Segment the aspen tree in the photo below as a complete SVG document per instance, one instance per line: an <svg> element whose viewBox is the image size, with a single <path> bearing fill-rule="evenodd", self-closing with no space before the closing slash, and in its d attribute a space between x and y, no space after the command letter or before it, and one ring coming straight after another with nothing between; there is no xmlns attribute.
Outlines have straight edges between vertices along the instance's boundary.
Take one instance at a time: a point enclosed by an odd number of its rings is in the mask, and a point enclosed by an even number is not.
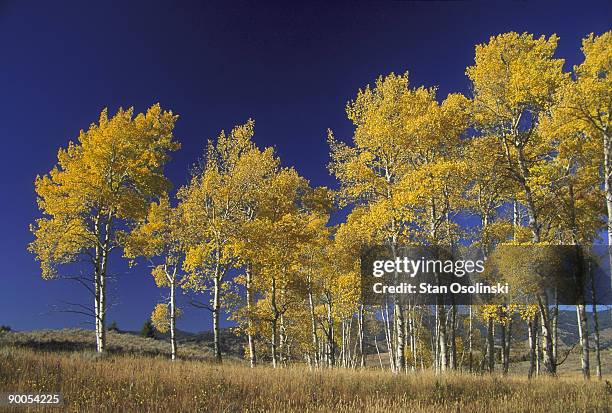
<svg viewBox="0 0 612 413"><path fill-rule="evenodd" d="M603 176L604 194L608 217L608 245L612 245L612 133L610 114L612 96L612 30L598 36L591 34L582 40L582 49L585 58L582 63L574 67L574 77L571 81L564 84L557 93L555 105L551 109L550 121L547 127L547 132L556 136L573 136L580 133L583 140L591 141L602 149L592 159L597 159L602 167Z"/></svg>
<svg viewBox="0 0 612 413"><path fill-rule="evenodd" d="M301 274L300 252L304 250L304 245L314 241L324 228L328 218L323 211L328 205L326 190L322 188L312 189L304 178L300 177L294 169L284 168L272 176L265 186L265 195L259 199L259 214L249 224L249 234L250 246L255 253L251 255L250 259L258 275L253 286L260 297L256 306L260 314L258 322L267 322L272 363L275 368L283 360L283 348L287 342L290 321L287 314L299 307L299 296L294 289L302 281Z"/></svg>
<svg viewBox="0 0 612 413"><path fill-rule="evenodd" d="M169 159L169 153L178 149L180 145L173 138L173 130L177 117L170 111L164 111L158 104L135 116L133 109L121 109L110 118L106 109L102 111L98 123L92 123L87 131L81 130L76 142L70 142L67 147L58 150L58 162L49 173L36 178L35 184L38 206L44 217L37 220L31 227L35 240L29 245L29 249L40 263L43 279L61 278L74 280L84 285L94 300L92 315L95 322L96 350L103 353L106 348L107 279L109 275L109 259L112 252L122 247L125 233L124 227L145 217L150 202L164 194L171 186L164 174L163 167ZM69 264L76 264L71 268L67 268ZM79 268L78 261L83 263Z"/></svg>
<svg viewBox="0 0 612 413"><path fill-rule="evenodd" d="M164 196L158 202L150 205L146 219L137 225L127 239L124 254L127 258L132 259L142 256L152 260L159 258L162 262L154 264L151 273L158 288L169 288L169 294L165 302L159 304L155 307L151 316L151 320L156 329L163 333L170 332L171 354L172 361L177 357L176 320L181 311L177 305L176 294L184 278L182 267L185 251L185 236L183 232L184 224L180 215L180 209L171 207L168 197Z"/></svg>
<svg viewBox="0 0 612 413"><path fill-rule="evenodd" d="M264 212L262 205L268 195L269 185L274 176L280 171L280 160L275 156L272 148L267 148L263 150L254 147L242 157L233 174L233 179L240 188L241 197L238 206L240 212L239 219L242 225L238 228L234 243L234 251L238 258L238 266L242 267L244 274L235 280L244 285L246 306L233 317L242 323L246 319L245 329L247 336L247 342L250 366L254 367L257 362L256 352L254 295L255 291L254 280L257 276L258 267L254 263L259 252L253 248L253 230L257 230L251 224L257 220Z"/></svg>
<svg viewBox="0 0 612 413"><path fill-rule="evenodd" d="M582 63L574 67L574 78L558 91L557 98L549 119L545 126L545 132L560 137L566 137L575 142L580 142L583 147L592 149L593 145L599 146L599 153L588 150L584 154L601 165L603 186L603 194L607 211L607 223L608 245L612 245L612 137L610 125L610 110L612 99L612 32L608 31L600 36L590 35L583 39L582 48L584 59ZM588 333L584 306L579 304L577 308L580 338L583 350L582 355L582 370L585 377L589 377L588 348ZM609 249L609 261L612 261L612 249ZM575 225L572 234L577 230Z"/></svg>
<svg viewBox="0 0 612 413"><path fill-rule="evenodd" d="M552 118L545 118L541 125L541 133L550 134L558 141L556 158L545 166L546 173L550 178L550 190L555 196L555 216L552 231L561 244L576 246L576 272L575 277L578 293L576 306L579 338L582 350L581 357L583 376L588 379L590 373L589 360L588 328L586 310L586 281L588 277L586 262L588 254L583 250L591 247L597 237L597 233L605 224L602 220L604 213L599 173L601 160L598 142L585 136L582 132L559 129Z"/></svg>
<svg viewBox="0 0 612 413"><path fill-rule="evenodd" d="M186 256L183 266L187 274L183 287L196 292L211 292L210 303L201 305L212 312L215 357L218 362L222 360L220 340L220 316L223 309L224 294L230 287L230 282L227 278L228 271L239 263L235 248L236 237L244 220L242 200L245 193L244 183L241 175L237 173L242 162L255 148L252 138L254 133L254 122L250 120L244 124L234 127L228 135L223 130L215 141L209 140L204 158L199 168L195 170L190 183L179 190L178 196L185 224L186 242Z"/></svg>
<svg viewBox="0 0 612 413"><path fill-rule="evenodd" d="M475 64L467 68L466 73L472 84L474 95L474 124L483 134L497 136L495 153L504 154L508 179L515 181L521 189L522 201L527 209L533 242L537 244L542 241L543 217L542 199L537 189L538 181L534 181L538 165L545 161L552 148L550 141L538 133L537 128L541 115L551 109L556 91L569 79L562 71L563 60L553 58L558 38L556 36L535 38L529 34L507 33L492 37L488 43L476 46ZM538 297L540 311L543 342L544 364L547 372L553 374L557 371L554 358L549 299L544 293Z"/></svg>
<svg viewBox="0 0 612 413"><path fill-rule="evenodd" d="M444 164L443 148L457 144L459 136L467 126L467 112L465 108L465 98L453 94L441 105L435 100L435 89L410 88L407 75L392 75L378 78L374 86L360 90L355 100L347 103L347 115L355 126L352 146L336 141L330 130L329 139L332 159L330 170L341 183L340 195L344 203L362 206L363 219L372 234L372 241L387 245L394 254L400 242L414 242L415 238L408 229L416 218L414 204L419 199L416 194L424 189L414 177L415 171L420 171L422 177L427 175L426 169L439 160ZM397 371L403 370L406 364L405 351L404 307L395 303L393 308ZM444 207L434 206L435 219L433 225L437 227L446 217ZM447 172L454 167L447 164ZM446 337L442 346L446 348Z"/></svg>

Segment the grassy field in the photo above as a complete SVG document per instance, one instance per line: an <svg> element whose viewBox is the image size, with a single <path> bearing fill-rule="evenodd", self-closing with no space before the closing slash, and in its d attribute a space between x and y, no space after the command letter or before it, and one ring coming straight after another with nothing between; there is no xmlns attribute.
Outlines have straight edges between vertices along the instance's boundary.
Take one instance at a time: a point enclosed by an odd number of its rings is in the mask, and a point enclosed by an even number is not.
<svg viewBox="0 0 612 413"><path fill-rule="evenodd" d="M305 366L274 370L268 367L260 367L253 370L236 361L225 362L221 365L201 360L183 360L172 363L166 357L131 354L111 354L101 359L89 351L57 352L5 345L0 348L0 391L28 393L62 392L65 402L63 409L49 407L48 411L89 412L148 411L152 412L233 411L334 411L338 412L359 411L388 412L402 411L425 412L608 412L612 392L612 386L604 380L585 383L580 377L540 378L530 381L521 376L506 377L485 375L449 374L442 377L429 372L397 376L376 370L353 371L341 370L309 371ZM28 411L42 411L37 407Z"/></svg>

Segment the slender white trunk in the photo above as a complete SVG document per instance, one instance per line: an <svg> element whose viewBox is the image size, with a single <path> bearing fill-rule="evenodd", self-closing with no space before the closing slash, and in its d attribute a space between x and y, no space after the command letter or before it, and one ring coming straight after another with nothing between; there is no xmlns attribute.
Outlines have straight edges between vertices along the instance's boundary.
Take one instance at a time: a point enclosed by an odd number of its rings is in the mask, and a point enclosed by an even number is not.
<svg viewBox="0 0 612 413"><path fill-rule="evenodd" d="M108 214L104 227L104 231L102 245L98 250L100 255L99 268L97 279L96 293L97 297L96 302L96 324L97 346L97 352L102 353L106 351L106 329L105 325L106 307L106 282L108 258L110 250L110 237L112 229L112 209Z"/></svg>
<svg viewBox="0 0 612 413"><path fill-rule="evenodd" d="M286 347L286 332L283 313L279 318L279 349L278 347L279 360L281 367L286 366L286 359L284 351Z"/></svg>
<svg viewBox="0 0 612 413"><path fill-rule="evenodd" d="M174 361L177 355L176 331L176 314L175 291L176 267L173 274L170 279L170 331L171 353L171 359Z"/></svg>
<svg viewBox="0 0 612 413"><path fill-rule="evenodd" d="M277 358L278 360L277 351L277 338L278 316L278 311L276 305L276 282L275 278L272 278L271 293L271 303L273 314L271 326L271 350L272 364L273 368L277 368Z"/></svg>
<svg viewBox="0 0 612 413"><path fill-rule="evenodd" d="M528 377L530 380L535 372L536 366L537 351L536 340L537 342L536 331L535 320L528 320L528 329L529 349L530 361L528 373Z"/></svg>
<svg viewBox="0 0 612 413"><path fill-rule="evenodd" d="M396 303L394 307L394 314L396 322L396 341L397 349L396 356L397 360L396 365L396 372L401 372L405 370L406 363L405 350L405 339L404 314L403 308L400 304Z"/></svg>
<svg viewBox="0 0 612 413"><path fill-rule="evenodd" d="M551 319L552 341L552 348L553 360L557 361L558 347L558 307L559 307L557 290L555 288L554 295L554 303L551 314Z"/></svg>
<svg viewBox="0 0 612 413"><path fill-rule="evenodd" d="M553 342L549 307L548 304L548 298L546 294L541 294L538 298L538 307L540 311L541 336L542 338L542 359L546 373L549 374L556 374L556 362L553 351Z"/></svg>
<svg viewBox="0 0 612 413"><path fill-rule="evenodd" d="M473 328L472 324L473 322L473 318L472 305L469 305L468 334L468 338L469 358L468 363L469 367L469 371L471 374L473 367Z"/></svg>
<svg viewBox="0 0 612 413"><path fill-rule="evenodd" d="M360 367L363 368L366 366L366 361L364 353L364 308L363 304L359 306L358 315L359 343L360 363Z"/></svg>
<svg viewBox="0 0 612 413"><path fill-rule="evenodd" d="M308 293L309 303L309 307L311 322L311 336L313 345L314 353L314 363L316 367L319 367L320 359L319 344L318 340L316 319L313 296L310 287Z"/></svg>
<svg viewBox="0 0 612 413"><path fill-rule="evenodd" d="M436 310L438 315L438 337L439 359L440 371L446 371L448 367L449 363L447 345L446 315L445 308L443 304L441 295L438 295L438 302L436 306Z"/></svg>
<svg viewBox="0 0 612 413"><path fill-rule="evenodd" d="M332 368L335 364L335 352L334 329L334 321L332 313L332 306L331 297L328 293L327 307L327 311L328 325L329 328L327 340L328 342L328 367Z"/></svg>
<svg viewBox="0 0 612 413"><path fill-rule="evenodd" d="M213 333L214 349L215 359L218 363L222 361L222 357L220 345L220 282L218 274L215 274L214 280L213 301L212 317L213 319Z"/></svg>
<svg viewBox="0 0 612 413"><path fill-rule="evenodd" d="M102 352L101 332L100 321L100 278L99 271L96 271L94 278L94 291L95 295L94 300L94 322L95 326L96 346L96 352Z"/></svg>
<svg viewBox="0 0 612 413"><path fill-rule="evenodd" d="M578 325L579 339L582 351L581 352L581 367L584 378L588 379L590 376L589 343L587 321L585 305L583 304L579 304L576 306Z"/></svg>
<svg viewBox="0 0 612 413"><path fill-rule="evenodd" d="M456 323L457 307L455 303L453 302L450 309L451 313L449 341L450 345L449 361L449 365L453 370L457 369L457 357L456 334ZM451 295L451 299L453 298Z"/></svg>
<svg viewBox="0 0 612 413"><path fill-rule="evenodd" d="M94 280L94 320L96 343L96 351L101 353L102 349L100 321L100 281L102 249L101 246L101 232L100 213L98 213L95 219L95 223L94 225L96 238L100 241L97 242L95 247Z"/></svg>
<svg viewBox="0 0 612 413"><path fill-rule="evenodd" d="M255 339L253 333L254 326L253 325L253 320L252 285L253 279L252 268L250 264L246 267L246 289L247 315L248 319L247 324L247 331L250 367L254 368L257 362L256 358L255 343Z"/></svg>

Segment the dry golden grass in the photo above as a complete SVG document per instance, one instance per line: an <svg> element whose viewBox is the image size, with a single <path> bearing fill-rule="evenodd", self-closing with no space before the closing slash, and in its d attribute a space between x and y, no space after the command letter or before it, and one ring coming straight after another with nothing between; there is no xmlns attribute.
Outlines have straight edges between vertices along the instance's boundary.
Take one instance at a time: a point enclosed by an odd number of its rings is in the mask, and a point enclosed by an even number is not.
<svg viewBox="0 0 612 413"><path fill-rule="evenodd" d="M309 371L305 366L274 370L265 366L252 370L242 364L231 362L220 365L195 360L171 362L165 358L134 355L110 355L101 359L88 352L60 353L5 346L0 349L0 392L6 391L26 393L61 392L65 398L64 412L86 411L107 412L130 411L170 412L215 411L291 411L310 412L315 411L356 412L360 411L387 412L403 411L424 412L602 412L608 412L612 390L609 383L595 381L585 382L579 378L541 378L529 381L522 377L476 376L456 373L437 377L431 373L398 376L374 370L356 371L337 370Z"/></svg>

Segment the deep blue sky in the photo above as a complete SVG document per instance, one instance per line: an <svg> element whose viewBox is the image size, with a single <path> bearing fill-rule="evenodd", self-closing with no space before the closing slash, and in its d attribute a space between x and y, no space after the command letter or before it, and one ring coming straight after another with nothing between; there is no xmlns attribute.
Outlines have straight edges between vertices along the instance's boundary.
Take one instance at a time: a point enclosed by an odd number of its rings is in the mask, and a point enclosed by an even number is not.
<svg viewBox="0 0 612 413"><path fill-rule="evenodd" d="M610 3L544 3L531 1L488 4L477 2L386 2L329 4L312 0L298 5L291 2L266 5L261 2L162 2L0 2L0 132L4 151L0 172L4 196L0 206L5 228L0 232L0 322L19 330L80 326L82 317L48 312L54 304L86 298L81 289L71 283L42 281L37 263L25 248L32 238L27 226L38 216L33 188L34 176L47 172L55 164L57 148L76 138L78 131L96 120L102 108L134 107L141 112L156 101L180 115L175 134L184 146L168 166L168 174L177 186L186 183L188 166L198 159L206 139L251 117L256 120L256 142L261 146L275 146L285 165L293 165L315 185L335 185L325 166L328 161L325 130L331 127L341 139L350 137L351 127L344 114L345 103L380 74L409 71L413 85L439 86L440 97L454 91L469 92L464 69L473 62L474 44L486 42L491 35L513 30L561 36L558 55L572 65L581 61L580 42L585 35L610 30L612 20ZM137 329L144 323L160 293L143 267L121 276L113 288L118 305L110 310L109 321L116 320L122 329ZM210 328L209 315L201 310L189 309L178 328L197 331Z"/></svg>

